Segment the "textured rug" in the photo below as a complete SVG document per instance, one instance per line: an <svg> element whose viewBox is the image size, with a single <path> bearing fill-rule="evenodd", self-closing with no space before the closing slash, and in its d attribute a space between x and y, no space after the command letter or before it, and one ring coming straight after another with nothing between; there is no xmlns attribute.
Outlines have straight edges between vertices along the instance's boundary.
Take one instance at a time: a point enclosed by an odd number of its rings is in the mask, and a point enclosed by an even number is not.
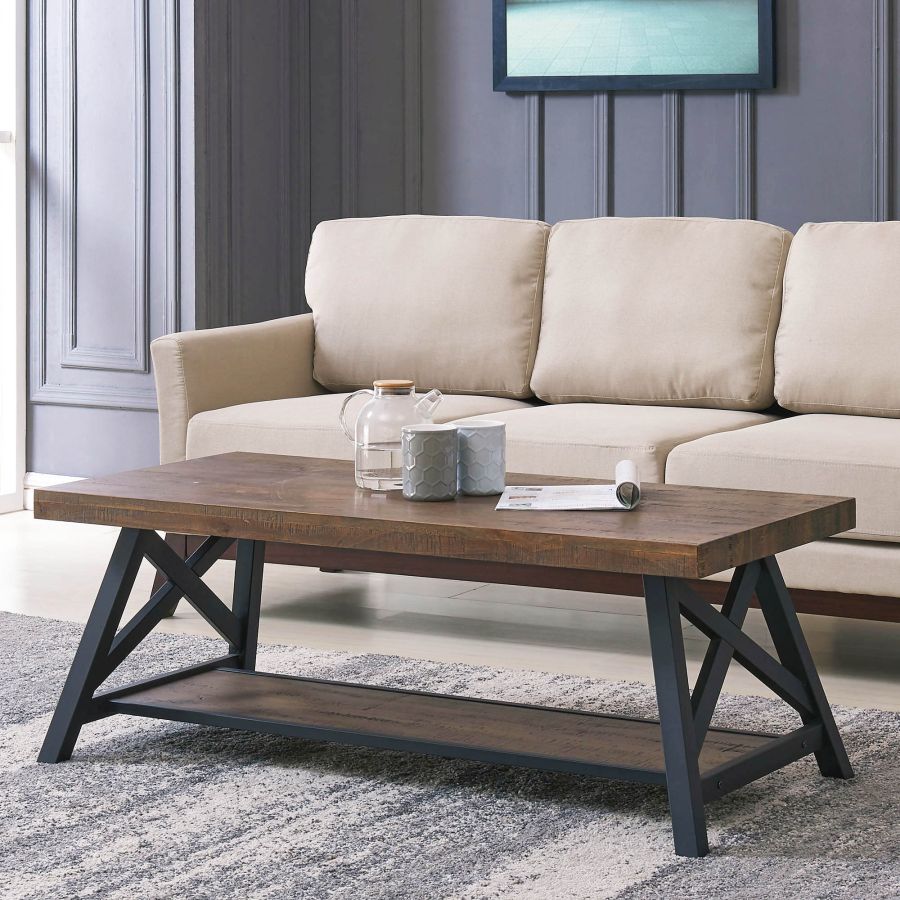
<svg viewBox="0 0 900 900"><path fill-rule="evenodd" d="M120 716L86 726L70 763L40 766L34 761L81 629L68 623L0 613L0 896L7 898L461 898L785 898L900 898L900 715L852 708L835 711L858 776L851 783L822 779L809 758L708 806L712 854L701 861L673 856L666 796L660 788L263 736ZM259 666L267 670L651 716L655 714L654 694L647 686L554 675L268 646L260 649ZM222 645L211 639L152 635L117 678L121 681L212 656ZM791 727L792 715L779 702L726 696L717 722L758 729Z"/></svg>

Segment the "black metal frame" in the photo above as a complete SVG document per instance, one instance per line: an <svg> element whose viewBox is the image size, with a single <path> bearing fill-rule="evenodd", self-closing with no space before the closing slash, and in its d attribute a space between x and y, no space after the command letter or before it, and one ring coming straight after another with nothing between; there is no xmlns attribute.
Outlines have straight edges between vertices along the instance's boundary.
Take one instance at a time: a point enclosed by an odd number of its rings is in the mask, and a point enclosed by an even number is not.
<svg viewBox="0 0 900 900"><path fill-rule="evenodd" d="M627 90L653 91L666 90L731 90L772 89L775 82L774 0L758 0L759 64L757 74L634 75L512 76L507 75L507 43L506 0L493 0L493 70L494 90L510 93L521 92L589 92Z"/></svg>
<svg viewBox="0 0 900 900"><path fill-rule="evenodd" d="M416 739L392 737L373 729L341 730L301 721L291 721L147 701L147 690L209 672L223 672L320 684L319 680L256 672L256 651L265 548L264 541L238 540L233 602L230 610L200 578L235 540L211 536L185 561L153 531L122 529L38 758L47 764L69 759L83 724L120 713L303 737L667 785L677 854L695 857L708 853L704 804L814 752L822 775L847 779L853 774L790 597L773 556L737 568L721 613L700 598L679 578L644 576L645 595L660 722L626 719L657 727L665 765L660 769L541 756L524 747L514 753L494 747L443 743L439 736ZM227 655L111 691L97 692L101 684L183 596L228 643ZM784 735L761 735L709 726L732 657L798 712L802 726ZM701 770L700 754L709 732L764 738L759 746L716 768ZM140 564L145 557L168 579L129 623L116 632ZM711 640L693 691L689 686L681 625L682 615ZM752 598L756 594L777 652L777 659L740 630ZM438 694L343 684L355 691L388 691L396 695L450 699ZM553 711L560 714L612 721L626 718L575 711ZM496 705L549 711L545 708L454 697L487 707Z"/></svg>
<svg viewBox="0 0 900 900"><path fill-rule="evenodd" d="M83 724L108 715L95 698L96 690L182 598L186 599L229 644L229 655L213 662L218 665L241 664L247 657L247 639L254 641L249 656L255 663L256 622L250 629L247 624L250 611L255 609L257 622L261 581L261 563L255 566L257 554L264 555L264 542L240 541L243 555L236 568L234 607L248 610L243 620L223 603L200 578L235 540L230 538L210 537L185 561L155 532L125 528L121 530L38 758L38 762L57 763L70 758ZM146 557L167 579L129 623L117 631L140 565ZM191 668L162 677L171 680L199 667ZM245 544L253 545L252 552L243 549ZM239 596L239 587L247 596Z"/></svg>

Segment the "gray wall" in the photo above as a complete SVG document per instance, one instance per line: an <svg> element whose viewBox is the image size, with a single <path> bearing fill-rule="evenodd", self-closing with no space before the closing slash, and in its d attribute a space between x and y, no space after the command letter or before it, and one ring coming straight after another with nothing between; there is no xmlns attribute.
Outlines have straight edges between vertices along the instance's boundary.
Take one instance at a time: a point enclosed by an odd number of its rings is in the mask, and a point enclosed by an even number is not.
<svg viewBox="0 0 900 900"><path fill-rule="evenodd" d="M677 215L752 216L793 229L808 220L889 218L898 207L898 191L890 176L899 156L897 95L889 96L889 85L896 80L899 34L896 0L776 0L778 89L757 95L722 93L505 96L490 92L491 43L488 0L426 0L422 5L422 155L423 211L544 217L548 220L599 215ZM360 102L378 105L377 95Z"/></svg>
<svg viewBox="0 0 900 900"><path fill-rule="evenodd" d="M807 220L891 218L900 208L897 166L900 143L897 84L900 41L899 0L777 0L778 89L757 95L727 93L507 96L491 90L490 0L92 0L77 5L76 71L63 47L72 0L31 0L31 326L32 349L29 469L79 475L154 462L156 425L146 349L148 337L174 327L208 326L255 321L303 310L303 266L311 230L322 218L407 212L561 218L607 215L698 215L756 217L794 229ZM135 15L147 18L147 40L136 41ZM190 163L196 139L196 193Z"/></svg>
<svg viewBox="0 0 900 900"><path fill-rule="evenodd" d="M234 37L244 11L240 0L217 5L213 29L203 29L219 68L197 65L210 75L210 98L198 87L198 104L217 109L218 129L206 139L210 201L198 206L198 254L208 279L197 287L198 323L212 325L253 321L303 310L302 264L287 268L280 260L302 256L316 222L330 217L412 212L540 217L548 220L601 215L698 215L760 218L793 229L810 220L890 218L898 207L897 160L900 144L896 91L900 36L898 0L776 0L778 89L769 93L644 93L508 96L491 91L491 0L308 0L292 3L293 19L276 10L288 0L271 0L271 19L284 23L267 47L272 57L256 69ZM266 97L269 132L242 132L243 107L258 103ZM222 104L222 85L243 85ZM253 152L234 158L244 142L254 142ZM280 130L287 121L295 123L288 142ZM293 76L284 87L278 80L287 66Z"/></svg>
<svg viewBox="0 0 900 900"><path fill-rule="evenodd" d="M167 0L33 0L29 4L29 136L28 193L29 263L29 395L27 463L30 472L87 474L154 462L156 455L156 401L150 366L149 341L155 336L193 324L193 224L183 218L192 214L192 99L189 93L182 104L178 76L190 79L192 33L189 3Z"/></svg>

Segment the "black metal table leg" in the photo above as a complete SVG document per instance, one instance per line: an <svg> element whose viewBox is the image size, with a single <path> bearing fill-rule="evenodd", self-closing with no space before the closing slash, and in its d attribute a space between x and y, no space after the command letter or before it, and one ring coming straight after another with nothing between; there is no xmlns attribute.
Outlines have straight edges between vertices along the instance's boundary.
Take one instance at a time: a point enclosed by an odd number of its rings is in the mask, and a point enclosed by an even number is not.
<svg viewBox="0 0 900 900"><path fill-rule="evenodd" d="M671 579L645 575L644 582L651 650L661 729L668 792L676 853L681 856L698 857L706 855L709 849L699 767L699 751L695 732L690 689L688 683L679 604L670 584Z"/></svg>
<svg viewBox="0 0 900 900"><path fill-rule="evenodd" d="M244 611L243 622L199 579L233 542L230 538L211 537L185 561L153 531L124 528L120 533L38 758L39 762L56 763L70 758L83 724L110 713L95 696L95 691L151 631L164 615L173 598L184 597L229 643L252 647L251 659L255 657L256 636L263 551L251 543L249 562L238 568L240 591L239 609ZM116 633L141 563L146 556L167 579L134 618ZM240 659L235 652L214 662L219 665L234 664Z"/></svg>
<svg viewBox="0 0 900 900"><path fill-rule="evenodd" d="M815 754L821 772L824 776L848 779L853 777L853 771L826 697L792 601L775 558L769 557L761 561L762 570L757 587L758 599L781 663L806 685L812 701L813 711L799 710L804 725L822 723L824 735L822 746Z"/></svg>
<svg viewBox="0 0 900 900"><path fill-rule="evenodd" d="M702 747L734 653L733 648L719 637L712 639L702 664L691 698L697 744ZM743 625L754 592L760 569L759 563L754 562L737 568L722 608L722 613L739 628Z"/></svg>
<svg viewBox="0 0 900 900"><path fill-rule="evenodd" d="M258 632L265 551L265 541L239 540L238 544L234 583L233 612L239 624L240 641L229 645L229 652L239 654L241 668L255 670L258 639Z"/></svg>
<svg viewBox="0 0 900 900"><path fill-rule="evenodd" d="M105 662L143 557L145 532L133 529L123 529L120 533L40 752L37 760L46 763L57 763L70 758L82 726L86 720L86 709L95 691L106 675Z"/></svg>

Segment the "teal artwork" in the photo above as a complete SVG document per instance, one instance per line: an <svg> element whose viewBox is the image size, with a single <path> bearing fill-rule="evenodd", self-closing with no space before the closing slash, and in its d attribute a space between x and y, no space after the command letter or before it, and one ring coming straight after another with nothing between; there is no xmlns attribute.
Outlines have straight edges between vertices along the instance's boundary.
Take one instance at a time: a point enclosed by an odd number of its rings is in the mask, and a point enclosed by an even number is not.
<svg viewBox="0 0 900 900"><path fill-rule="evenodd" d="M554 0L495 0L495 88L505 90L561 90L670 87L701 88L769 87L773 85L771 0Z"/></svg>

